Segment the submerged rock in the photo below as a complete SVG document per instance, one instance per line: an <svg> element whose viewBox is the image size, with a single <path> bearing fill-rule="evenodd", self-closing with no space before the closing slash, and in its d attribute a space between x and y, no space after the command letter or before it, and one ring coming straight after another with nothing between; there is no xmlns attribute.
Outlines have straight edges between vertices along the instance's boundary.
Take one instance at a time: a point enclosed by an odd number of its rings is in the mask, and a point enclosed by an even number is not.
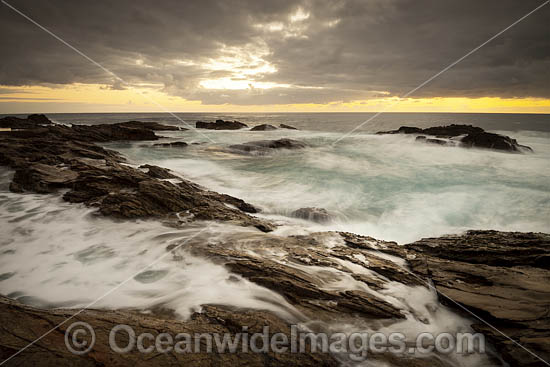
<svg viewBox="0 0 550 367"><path fill-rule="evenodd" d="M268 140L254 141L242 144L229 145L229 148L233 150L245 152L268 153L269 151L279 149L302 149L308 146L306 143L291 139L283 138L285 139L272 140Z"/></svg>
<svg viewBox="0 0 550 367"><path fill-rule="evenodd" d="M449 140L430 138L426 138L426 136L417 136L415 140L416 141L423 142L429 144L443 145L454 146L455 144L455 142Z"/></svg>
<svg viewBox="0 0 550 367"><path fill-rule="evenodd" d="M245 124L237 121L232 121L216 120L216 122L210 122L196 121L196 128L216 130L236 130L249 127Z"/></svg>
<svg viewBox="0 0 550 367"><path fill-rule="evenodd" d="M326 209L322 208L310 207L305 208L301 208L291 213L291 216L298 218L312 221L320 223L325 223L331 221L331 216Z"/></svg>
<svg viewBox="0 0 550 367"><path fill-rule="evenodd" d="M116 125L133 128L146 128L155 131L173 131L188 130L184 128L172 125L167 125L161 124L157 122L151 122L131 121L120 123L113 125Z"/></svg>
<svg viewBox="0 0 550 367"><path fill-rule="evenodd" d="M281 128L294 130L298 130L298 129L292 126L285 124L280 124L279 127Z"/></svg>
<svg viewBox="0 0 550 367"><path fill-rule="evenodd" d="M486 132L481 128L470 125L457 125L453 124L448 126L440 126L423 129L415 127L411 127L403 126L396 130L379 132L376 134L421 134L435 136L440 139L427 139L424 135L416 138L417 141L442 145L448 145L455 146L454 142L443 140L440 138L454 138L464 136L458 140L459 146L470 148L483 148L501 151L516 152L533 152L530 147L519 144L516 140L504 135Z"/></svg>
<svg viewBox="0 0 550 367"><path fill-rule="evenodd" d="M267 124L261 124L263 125L259 125L254 127L249 131L269 131L278 129L275 126Z"/></svg>
<svg viewBox="0 0 550 367"><path fill-rule="evenodd" d="M153 145L154 147L173 148L183 148L188 146L188 144L186 142L182 141L175 141L177 142L163 143L158 143Z"/></svg>

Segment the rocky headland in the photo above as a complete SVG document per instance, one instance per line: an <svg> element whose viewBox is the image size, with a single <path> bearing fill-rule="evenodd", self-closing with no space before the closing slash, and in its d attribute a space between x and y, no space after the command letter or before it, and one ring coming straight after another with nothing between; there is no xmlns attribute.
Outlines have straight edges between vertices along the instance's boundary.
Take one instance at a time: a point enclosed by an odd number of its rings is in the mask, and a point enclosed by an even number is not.
<svg viewBox="0 0 550 367"><path fill-rule="evenodd" d="M121 218L134 218L155 217L173 219L176 213L180 213L179 220L219 220L254 226L266 232L274 228L269 223L250 216L244 211L235 207L235 202L241 203L240 199L212 192L182 178L175 183L158 178L158 169L143 171L125 164L125 159L114 151L105 149L94 143L121 140L159 140L154 131L174 130L179 128L157 124L132 122L109 125L83 125L63 126L50 123L44 125L44 120L33 124L33 120L26 120L24 129L0 132L0 164L16 170L9 190L16 192L24 192L51 193L60 189L64 190L63 198L67 201L97 207L99 214ZM239 207L252 208L252 206L243 202Z"/></svg>

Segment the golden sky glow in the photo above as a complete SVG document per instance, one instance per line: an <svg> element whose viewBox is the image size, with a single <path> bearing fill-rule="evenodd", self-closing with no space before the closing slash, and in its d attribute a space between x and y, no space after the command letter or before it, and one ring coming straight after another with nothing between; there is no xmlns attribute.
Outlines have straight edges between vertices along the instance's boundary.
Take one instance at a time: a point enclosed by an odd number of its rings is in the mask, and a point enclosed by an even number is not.
<svg viewBox="0 0 550 367"><path fill-rule="evenodd" d="M373 112L382 110L392 106L386 112L468 112L491 113L550 113L550 99L530 98L500 98L494 97L474 98L410 98L397 101L395 97L370 99L361 101L343 102L336 101L324 104L247 105L234 105L230 104L212 105L203 104L199 101L192 101L179 97L167 95L158 88L147 87L118 90L111 89L107 86L94 84L72 84L57 88L39 86L17 87L0 87L0 113L63 112L195 112Z"/></svg>

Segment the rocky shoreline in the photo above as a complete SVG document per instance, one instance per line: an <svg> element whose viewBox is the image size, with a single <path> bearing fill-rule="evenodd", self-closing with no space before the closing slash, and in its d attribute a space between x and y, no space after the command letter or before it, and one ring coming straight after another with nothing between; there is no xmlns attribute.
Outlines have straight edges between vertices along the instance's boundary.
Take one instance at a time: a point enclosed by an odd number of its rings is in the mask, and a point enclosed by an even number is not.
<svg viewBox="0 0 550 367"><path fill-rule="evenodd" d="M174 226L184 226L187 221L212 220L259 228L244 239L237 237L207 243L193 242L186 246L186 251L209 259L224 266L237 276L281 295L294 309L296 322L314 322L313 330L329 332L335 324L363 324L375 329L411 320L429 324L432 317L448 308L470 320L472 329L483 333L497 353L487 355L491 365L500 365L499 356L512 366L544 366L543 362L525 350L522 346L545 360L550 360L550 235L537 233L518 233L487 231L470 231L465 234L424 239L404 246L350 233L324 232L301 236L282 237L267 233L275 228L273 224L252 215L258 211L253 205L231 196L209 191L161 167L146 165L136 168L129 166L117 152L105 149L94 143L121 140L159 140L154 131L173 130L178 128L154 123L131 122L111 125L81 126L62 126L51 123L44 115L31 115L28 119L0 118L0 127L13 130L0 132L0 164L16 170L9 190L16 192L50 193L62 190L64 200L98 208L98 214L124 219L156 217ZM129 324L140 330L160 330L164 332L234 332L246 326L260 330L264 324L274 330L286 330L291 322L269 311L233 309L219 305L206 305L188 321L178 321L168 312L157 311L147 316L137 310L86 310L74 318L89 323L99 330L97 346L88 354L79 356L69 353L64 344L63 336L68 324L61 327L15 357L14 364L129 365L151 363L155 365L184 363L202 366L239 364L258 365L333 366L342 362L339 356L311 353L299 354L156 354L148 361L137 352L123 355L111 354L108 349L108 330L115 324ZM3 331L0 335L0 358L6 359L76 311L68 310L40 310L0 297L0 315ZM389 301L385 292L393 283L428 293L434 286L439 293L438 302L427 301L426 314L419 314L406 299ZM445 356L433 355L421 358L385 353L368 358L395 366L454 366L455 361ZM259 141L241 150L271 149L270 143ZM292 141L282 141L283 148L304 147ZM335 281L348 284L345 289L332 286ZM175 257L184 255L178 250L167 248Z"/></svg>
<svg viewBox="0 0 550 367"><path fill-rule="evenodd" d="M150 167L145 170L134 168L125 164L125 159L116 152L102 148L94 143L121 140L147 141L160 139L154 131L174 130L179 128L152 123L133 122L110 125L81 126L75 125L70 127L51 124L32 124L32 120L27 120L24 129L0 132L0 164L16 170L9 190L16 192L50 193L61 189L67 190L63 196L64 200L96 207L102 215L123 218L157 217L171 220L175 223L182 220L218 220L231 222L246 226L254 226L266 232L273 229L271 224L248 215L257 211L253 206L233 197L212 192L182 178L173 183L164 179L170 177L165 171L159 178L160 167ZM176 219L175 213L181 213Z"/></svg>

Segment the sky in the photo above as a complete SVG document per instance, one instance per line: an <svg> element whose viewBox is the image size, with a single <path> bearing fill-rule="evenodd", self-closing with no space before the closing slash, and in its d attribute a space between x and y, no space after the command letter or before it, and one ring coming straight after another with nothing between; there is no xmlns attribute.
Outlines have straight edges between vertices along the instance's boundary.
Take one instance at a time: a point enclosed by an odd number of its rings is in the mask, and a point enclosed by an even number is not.
<svg viewBox="0 0 550 367"><path fill-rule="evenodd" d="M391 112L493 112L550 113L550 4L545 6L407 97L403 96L541 4L543 0L420 0L210 0L118 1L4 0L89 58L84 57L6 5L0 2L0 113L113 112L367 112L384 110Z"/></svg>

